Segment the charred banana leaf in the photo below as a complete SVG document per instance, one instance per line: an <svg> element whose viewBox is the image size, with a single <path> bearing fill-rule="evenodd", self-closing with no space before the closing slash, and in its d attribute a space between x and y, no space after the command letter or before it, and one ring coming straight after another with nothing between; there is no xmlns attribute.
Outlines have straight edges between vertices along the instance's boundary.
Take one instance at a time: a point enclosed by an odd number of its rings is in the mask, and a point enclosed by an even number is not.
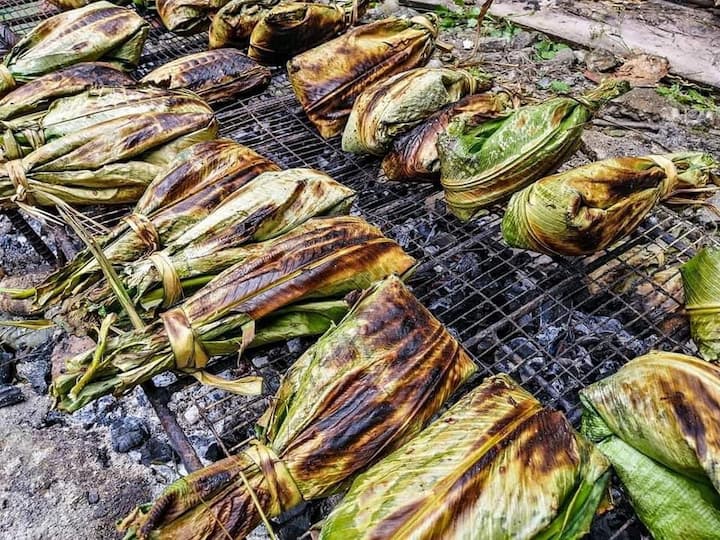
<svg viewBox="0 0 720 540"><path fill-rule="evenodd" d="M476 368L461 347L447 331L396 278L388 278L371 289L338 325L330 330L290 368L262 421L262 438L248 446L245 451L189 475L170 486L148 512L138 509L121 525L140 539L161 538L243 538L259 524L260 516L253 502L256 497L266 516L275 516L305 500L326 496L337 490L350 478L417 433L438 410L447 398Z"/></svg>
<svg viewBox="0 0 720 540"><path fill-rule="evenodd" d="M218 11L213 18L209 31L209 48L214 49L224 47L242 47L247 46L254 28L263 16L280 3L280 0L231 0Z"/></svg>
<svg viewBox="0 0 720 540"><path fill-rule="evenodd" d="M40 77L17 88L9 93L0 100L0 121L13 120L22 116L39 114L45 112L50 104L56 99L76 95L93 88L130 86L135 83L134 78L112 65L100 62L89 62L66 67Z"/></svg>
<svg viewBox="0 0 720 540"><path fill-rule="evenodd" d="M310 120L325 138L337 135L343 130L356 98L367 88L390 76L425 64L434 50L437 29L436 18L430 14L409 19L389 18L354 28L333 40L292 58L288 64L289 77L295 94Z"/></svg>
<svg viewBox="0 0 720 540"><path fill-rule="evenodd" d="M99 0L47 0L52 4L63 10L81 8ZM112 4L123 5L130 5L132 4L138 7L145 7L147 0L110 0Z"/></svg>
<svg viewBox="0 0 720 540"><path fill-rule="evenodd" d="M133 261L148 253L161 249L180 237L185 231L208 216L218 205L261 173L280 169L275 164L246 147L224 138L196 144L177 155L176 159L154 179L129 215L105 237L97 240L107 258L113 265ZM33 297L36 309L41 310L85 290L102 278L101 269L89 250L82 250L68 265L52 274L35 288L20 292L20 297Z"/></svg>
<svg viewBox="0 0 720 540"><path fill-rule="evenodd" d="M632 503L640 518L656 539L681 539L695 540L715 538L720 528L720 424L717 417L720 404L720 367L693 357L658 351L638 358L625 365L617 373L582 390L580 396L584 408L582 430L610 460L629 494Z"/></svg>
<svg viewBox="0 0 720 540"><path fill-rule="evenodd" d="M254 28L250 37L248 55L255 60L267 64L281 64L291 57L307 50L336 36L346 28L346 13L342 6L295 2L277 5L262 16Z"/></svg>
<svg viewBox="0 0 720 540"><path fill-rule="evenodd" d="M204 30L208 27L211 16L226 4L228 0L156 0L155 3L158 14L165 27L172 32L179 34L191 34L198 33Z"/></svg>
<svg viewBox="0 0 720 540"><path fill-rule="evenodd" d="M154 177L173 160L179 151L198 142L214 138L217 133L217 123L209 106L206 112L171 113L165 112L132 115L105 121L48 142L24 157L0 164L0 206L20 203L33 206L53 206L59 201L70 204L128 204L138 200Z"/></svg>
<svg viewBox="0 0 720 540"><path fill-rule="evenodd" d="M718 165L710 155L699 153L678 153L654 156L613 158L589 164L541 179L512 196L502 223L503 237L510 246L527 249L546 254L571 255L591 254L606 248L633 231L645 218L657 203L679 188L701 187L709 181L711 172Z"/></svg>
<svg viewBox="0 0 720 540"><path fill-rule="evenodd" d="M554 170L576 150L584 126L601 106L629 89L629 85L624 81L608 80L579 98L557 97L536 105L521 107L510 116L486 122L476 126L460 119L451 123L446 132L439 137L438 145L441 161L441 179L449 209L461 220L469 220L482 209L505 198Z"/></svg>
<svg viewBox="0 0 720 540"><path fill-rule="evenodd" d="M306 227L301 238L292 232L266 242L249 256L217 276L195 294L140 331L128 332L99 345L102 355L90 351L67 361L64 374L54 380L53 391L61 409L72 411L106 393L120 394L161 372L172 369L195 372L204 368L212 356L236 352L252 342L256 332L262 334L263 319L277 315L277 311L302 302L340 300L344 295L354 290L366 288L375 281L393 274L403 274L415 263L396 243L382 236L381 232L359 218L344 218L346 226L337 230L321 227L322 220L316 220L318 227ZM333 317L324 317L323 332L332 321ZM252 393L258 392L257 383L252 383Z"/></svg>
<svg viewBox="0 0 720 540"><path fill-rule="evenodd" d="M129 9L112 5L105 1L99 1L84 7L59 14L49 18L39 24L14 46L0 65L0 95L4 95L14 87L51 72L82 62L104 61L125 69L131 69L137 66L149 28L144 19Z"/></svg>
<svg viewBox="0 0 720 540"><path fill-rule="evenodd" d="M437 141L440 133L444 132L451 121L459 117L469 123L477 124L509 114L511 107L511 100L507 93L481 93L467 96L437 112L408 132L395 138L390 151L381 162L385 175L391 180L432 181L440 178L440 160L437 148Z"/></svg>
<svg viewBox="0 0 720 540"><path fill-rule="evenodd" d="M292 230L301 240L306 233L327 229L357 226L355 220L329 219L303 226L312 217L348 213L355 192L322 173L309 169L291 169L286 171L264 173L238 190L219 205L205 218L197 223L159 252L124 266L120 274L126 288L145 312L147 318L152 318L157 307L167 308L194 292L228 267L264 249L262 244L246 245L276 237ZM110 286L104 285L98 290L90 292L89 303L108 308L113 307L114 297ZM66 310L68 318L84 311L78 307L76 298L71 298L70 308ZM79 300L85 301L81 293Z"/></svg>
<svg viewBox="0 0 720 540"><path fill-rule="evenodd" d="M444 68L416 68L395 75L363 91L355 101L342 137L342 147L344 151L360 154L382 155L386 153L395 137L411 129L445 106L479 90L482 83L467 70Z"/></svg>
<svg viewBox="0 0 720 540"><path fill-rule="evenodd" d="M692 337L702 357L710 361L717 361L720 357L720 249L714 248L704 248L680 268L683 282L685 299L685 308L689 318Z"/></svg>
<svg viewBox="0 0 720 540"><path fill-rule="evenodd" d="M607 459L575 431L561 413L547 409L506 375L498 375L490 378L465 396L436 421L407 443L355 479L346 496L325 521L320 540L334 540L391 538L395 540L412 539L579 539L586 535L604 493L610 473Z"/></svg>
<svg viewBox="0 0 720 540"><path fill-rule="evenodd" d="M9 160L21 158L44 144L59 138L81 132L108 120L141 115L147 113L166 113L179 116L189 114L213 115L212 110L204 100L191 92L178 90L173 91L156 88L101 87L89 90L76 95L59 99L53 102L46 112L41 112L2 122L3 133L0 145L3 156Z"/></svg>
<svg viewBox="0 0 720 540"><path fill-rule="evenodd" d="M269 69L259 65L237 49L225 48L193 54L176 59L156 69L144 77L140 82L166 89L184 89L192 91L210 103L222 102L238 95L249 94L264 88L269 84L271 76Z"/></svg>

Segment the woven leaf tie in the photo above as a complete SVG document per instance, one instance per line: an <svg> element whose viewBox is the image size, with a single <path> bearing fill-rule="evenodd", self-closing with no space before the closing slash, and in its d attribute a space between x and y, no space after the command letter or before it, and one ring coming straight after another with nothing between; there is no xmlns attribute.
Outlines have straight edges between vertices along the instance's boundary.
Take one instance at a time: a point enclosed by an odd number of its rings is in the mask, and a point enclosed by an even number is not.
<svg viewBox="0 0 720 540"><path fill-rule="evenodd" d="M182 283L169 257L164 252L155 252L149 258L150 262L154 265L161 277L163 286L163 300L162 307L166 308L172 306L182 299L183 295Z"/></svg>
<svg viewBox="0 0 720 540"><path fill-rule="evenodd" d="M258 466L262 473L264 482L271 497L269 511L273 515L277 515L300 504L304 499L286 466L271 449L254 439L250 444L250 448L243 453Z"/></svg>
<svg viewBox="0 0 720 540"><path fill-rule="evenodd" d="M209 360L209 355L201 341L196 335L185 312L181 306L159 315L162 319L174 358L176 368L190 374L201 383L241 395L258 395L262 393L262 378L254 376L243 377L233 380L228 380L205 371L204 370Z"/></svg>
<svg viewBox="0 0 720 540"><path fill-rule="evenodd" d="M209 361L209 357L201 342L197 337L184 310L180 307L166 312L161 315L172 351L175 358L175 363L177 368L182 370L189 369L203 369Z"/></svg>
<svg viewBox="0 0 720 540"><path fill-rule="evenodd" d="M15 189L16 193L12 200L19 202L26 202L33 206L35 202L30 191L31 191L25 172L25 168L21 159L15 159L5 163L5 169L8 177Z"/></svg>
<svg viewBox="0 0 720 540"><path fill-rule="evenodd" d="M15 87L16 83L14 77L8 68L5 64L0 64L0 91L6 92Z"/></svg>
<svg viewBox="0 0 720 540"><path fill-rule="evenodd" d="M438 28L432 24L432 23L427 17L423 16L417 16L410 19L411 23L417 24L427 29L431 34L435 38L438 34Z"/></svg>
<svg viewBox="0 0 720 540"><path fill-rule="evenodd" d="M42 129L37 130L33 129L25 129L22 133L30 145L34 151L46 143L45 139L44 132Z"/></svg>
<svg viewBox="0 0 720 540"><path fill-rule="evenodd" d="M662 183L661 190L661 199L664 198L674 190L678 180L678 173L677 168L673 162L673 161L661 155L653 155L647 156L665 171L665 178Z"/></svg>
<svg viewBox="0 0 720 540"><path fill-rule="evenodd" d="M143 243L148 247L151 252L160 249L160 239L158 231L150 220L145 215L133 213L123 219Z"/></svg>

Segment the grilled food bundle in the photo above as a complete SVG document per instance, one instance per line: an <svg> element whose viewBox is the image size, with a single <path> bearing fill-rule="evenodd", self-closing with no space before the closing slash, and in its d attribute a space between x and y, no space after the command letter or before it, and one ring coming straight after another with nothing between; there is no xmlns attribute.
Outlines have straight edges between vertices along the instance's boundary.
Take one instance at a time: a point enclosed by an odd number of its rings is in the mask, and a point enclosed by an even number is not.
<svg viewBox="0 0 720 540"><path fill-rule="evenodd" d="M629 89L629 85L624 81L608 80L579 98L557 97L536 105L521 107L510 115L476 125L461 118L451 122L446 132L441 135L438 142L441 164L441 180L449 210L462 220L469 220L480 210L507 197L557 168L575 151L585 124L604 103Z"/></svg>
<svg viewBox="0 0 720 540"><path fill-rule="evenodd" d="M191 34L200 32L207 28L210 22L212 15L225 5L228 0L155 0L155 5L159 16L165 27L172 32L179 34Z"/></svg>
<svg viewBox="0 0 720 540"><path fill-rule="evenodd" d="M288 309L322 319L321 333L332 323L345 294L368 287L376 281L393 274L404 274L416 262L394 242L384 237L380 231L359 218L336 218L335 227L324 227L322 219L314 220L311 225L267 241L251 250L235 264L220 274L176 307L164 312L144 329L126 333L98 344L97 348L66 361L64 373L53 381L53 392L61 409L72 411L105 394L119 395L158 374L171 369L201 372L212 356L233 353L252 343L257 335L261 343L267 343L264 331L281 340L303 333L303 325L287 323L283 318ZM330 316L317 308L317 301L330 301ZM274 325L279 318L281 327L292 329L287 336L279 335ZM259 393L259 388L253 380L247 393ZM319 323L314 320L308 328L316 329ZM306 310L299 303L311 304Z"/></svg>
<svg viewBox="0 0 720 540"><path fill-rule="evenodd" d="M685 309L689 319L692 338L698 348L700 355L708 361L717 361L720 357L720 248L704 248L680 268L683 283L685 299Z"/></svg>
<svg viewBox="0 0 720 540"><path fill-rule="evenodd" d="M348 152L363 154L384 155L395 138L423 121L443 107L477 91L481 86L481 82L472 74L466 70L446 68L415 68L395 75L370 87L361 93L355 101L343 133L342 148Z"/></svg>
<svg viewBox="0 0 720 540"><path fill-rule="evenodd" d="M586 440L577 434L562 413L545 408L530 394L505 375L498 375L488 379L466 395L426 429L355 479L345 497L324 522L320 540L400 539L580 539L586 535L606 488L610 473L608 460Z"/></svg>
<svg viewBox="0 0 720 540"><path fill-rule="evenodd" d="M720 424L718 420L718 409L720 405L720 367L692 357L679 354L658 351L635 359L624 366L615 374L582 390L580 395L584 408L582 430L608 458L626 489L637 514L656 539L705 539L716 538L720 529Z"/></svg>
<svg viewBox="0 0 720 540"><path fill-rule="evenodd" d="M292 56L309 49L336 36L346 28L346 13L342 6L297 2L291 2L278 5L262 16L255 26L250 37L248 53L250 57L266 64L281 64Z"/></svg>
<svg viewBox="0 0 720 540"><path fill-rule="evenodd" d="M343 130L355 100L366 88L391 76L426 63L434 49L437 32L436 18L430 14L409 19L389 18L354 28L337 38L294 57L288 62L288 73L294 92L308 117L323 137L328 138L339 134Z"/></svg>
<svg viewBox="0 0 720 540"><path fill-rule="evenodd" d="M0 147L5 158L9 160L20 158L47 143L63 137L81 133L109 120L123 118L131 124L134 116L140 123L144 114L166 114L179 125L203 116L208 121L212 120L213 111L205 101L193 93L181 90L168 90L154 88L100 87L88 90L79 94L55 100L45 112L36 112L3 122L4 131ZM109 131L105 137L111 136Z"/></svg>
<svg viewBox="0 0 720 540"><path fill-rule="evenodd" d="M125 69L133 69L138 63L149 28L144 19L128 8L119 7L105 1L101 1L53 16L40 23L13 47L0 65L0 95L4 95L13 88L53 71L83 62L104 61Z"/></svg>
<svg viewBox="0 0 720 540"><path fill-rule="evenodd" d="M382 169L389 180L426 181L434 181L440 179L440 159L437 148L438 136L446 130L452 120L461 119L469 124L478 124L501 117L510 113L512 100L506 92L494 93L485 92L469 95L444 107L410 130L396 137L382 163Z"/></svg>
<svg viewBox="0 0 720 540"><path fill-rule="evenodd" d="M218 128L212 109L196 97L188 111L145 112L113 118L114 112L107 111L111 119L102 121L102 113L96 122L86 123L82 117L70 118L53 126L59 130L57 137L44 130L45 143L23 157L0 164L0 206L19 204L38 206L51 206L59 204L125 204L137 201L151 181L176 157L179 151L201 141L215 138ZM78 109L69 108L70 117L77 116ZM63 99L73 102L77 96ZM24 140L22 133L14 140Z"/></svg>
<svg viewBox="0 0 720 540"><path fill-rule="evenodd" d="M248 94L267 87L272 76L268 69L258 64L236 49L225 48L211 51L206 51L181 57L154 70L140 80L140 83L167 89L184 89L192 91L211 104L227 100L235 96Z"/></svg>
<svg viewBox="0 0 720 540"><path fill-rule="evenodd" d="M188 229L206 217L224 200L263 172L279 170L275 164L246 147L230 140L220 139L196 144L178 154L175 160L151 182L130 215L121 221L106 237L97 239L106 259L113 264L127 263L166 246L181 236ZM50 275L37 287L15 293L20 297L33 297L36 310L41 310L82 292L102 278L101 268L89 250L82 250L70 263Z"/></svg>
<svg viewBox="0 0 720 540"><path fill-rule="evenodd" d="M143 311L142 315L152 321L157 309L170 307L208 282L228 267L265 249L263 245L254 243L270 239L292 230L298 239L306 238L305 234L338 227L335 233L340 234L345 226L357 227L355 221L326 220L302 226L307 220L317 216L343 214L349 211L355 193L323 173L309 169L290 169L278 172L266 172L236 190L204 218L189 228L177 238L167 242L163 250L122 266L118 273L126 289ZM68 317L78 317L88 308L105 310L114 306L114 295L109 285L102 279L99 286L92 290L79 292L68 299L65 311Z"/></svg>
<svg viewBox="0 0 720 540"><path fill-rule="evenodd" d="M253 29L260 19L274 7L280 5L280 0L230 0L213 16L209 31L209 48L214 49L224 47L243 47L248 45Z"/></svg>
<svg viewBox="0 0 720 540"><path fill-rule="evenodd" d="M267 517L276 516L306 500L326 496L340 489L344 482L416 434L439 409L446 399L476 368L457 342L396 278L391 277L376 285L362 297L343 320L318 340L287 372L271 406L261 420L261 437L242 452L189 475L170 486L149 510L137 510L126 519L121 528L134 532L136 538L235 538L243 538L260 523L260 515L254 503L254 497Z"/></svg>
<svg viewBox="0 0 720 540"><path fill-rule="evenodd" d="M604 249L633 231L659 202L678 189L704 186L710 178L710 172L718 165L710 155L699 153L678 153L665 155L613 158L589 164L541 179L512 196L502 222L503 237L509 245L547 254L572 255L587 255Z"/></svg>
<svg viewBox="0 0 720 540"><path fill-rule="evenodd" d="M16 88L0 99L0 126L4 127L4 123L22 117L43 114L56 99L77 95L93 88L106 87L120 87L133 85L135 81L130 75L110 64L102 62L85 62L53 71Z"/></svg>

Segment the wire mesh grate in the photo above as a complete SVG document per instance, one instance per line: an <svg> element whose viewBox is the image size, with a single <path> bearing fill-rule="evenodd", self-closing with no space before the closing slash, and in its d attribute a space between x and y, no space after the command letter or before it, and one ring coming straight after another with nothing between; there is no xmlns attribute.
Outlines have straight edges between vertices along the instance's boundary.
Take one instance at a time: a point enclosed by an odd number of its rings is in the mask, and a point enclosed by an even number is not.
<svg viewBox="0 0 720 540"><path fill-rule="evenodd" d="M459 339L481 367L478 379L497 372L508 372L544 403L564 411L576 426L579 420L578 389L612 373L630 359L653 348L693 353L684 316L678 267L705 244L719 242L670 209L659 207L629 238L594 256L577 259L553 258L508 248L500 238L501 209L465 225L448 214L436 185L395 183L384 180L377 159L353 156L342 152L338 140L323 140L307 121L282 70L276 70L269 88L264 93L228 103L216 109L222 135L237 140L286 167L306 166L320 169L359 192L353 212L361 214L401 245L421 262L409 282L418 297ZM289 344L252 353L242 363L233 358L214 364L213 371L229 370L230 377L256 373L266 377L265 395L249 399L194 385L191 391L204 423L192 429L215 437L233 453L254 433L254 423L267 406L284 370L312 341L295 340ZM172 58L204 49L207 35L181 37L166 33L155 20L137 75L141 76ZM616 487L618 506L603 517L593 530L593 539L638 538L646 535ZM0 16L13 30L22 33L50 13L44 2L0 1ZM166 388L172 392L182 389L186 392L190 381L182 378ZM119 209L105 223L119 218Z"/></svg>

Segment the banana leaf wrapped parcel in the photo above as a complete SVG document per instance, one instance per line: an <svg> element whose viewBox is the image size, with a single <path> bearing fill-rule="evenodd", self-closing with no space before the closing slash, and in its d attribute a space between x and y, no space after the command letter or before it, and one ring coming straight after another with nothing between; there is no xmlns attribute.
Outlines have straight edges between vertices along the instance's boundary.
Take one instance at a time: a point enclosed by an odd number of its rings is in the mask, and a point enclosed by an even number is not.
<svg viewBox="0 0 720 540"><path fill-rule="evenodd" d="M476 125L457 118L439 138L438 142L441 164L441 180L449 210L463 221L469 220L482 209L505 198L554 170L576 151L584 126L601 106L629 89L627 81L607 80L580 97L557 97L538 104L521 107L508 116Z"/></svg>
<svg viewBox="0 0 720 540"><path fill-rule="evenodd" d="M437 147L437 141L440 134L445 131L450 122L457 118L476 124L501 117L509 113L511 109L511 97L503 92L495 93L485 92L467 96L445 107L407 132L395 138L389 151L382 161L382 169L389 180L429 181L440 180L440 159Z"/></svg>
<svg viewBox="0 0 720 540"><path fill-rule="evenodd" d="M426 68L422 67L399 73L364 90L357 98L354 103L342 136L342 147L344 151L361 154L382 155L386 153L394 138L422 122L443 107L479 90L483 84L479 79L466 70L447 68Z"/></svg>
<svg viewBox="0 0 720 540"><path fill-rule="evenodd" d="M335 136L343 130L355 100L365 89L390 76L425 64L434 50L437 31L437 19L432 15L420 15L411 19L389 18L353 28L337 38L296 56L288 62L289 78L296 96L308 117L324 138Z"/></svg>
<svg viewBox="0 0 720 540"><path fill-rule="evenodd" d="M325 521L320 536L320 540L401 539L560 539L580 539L586 535L605 491L610 474L608 461L592 444L576 433L562 413L547 409L506 375L496 375L484 381L417 436L356 478L345 497Z"/></svg>
<svg viewBox="0 0 720 540"><path fill-rule="evenodd" d="M155 5L159 16L163 24L169 31L179 34L192 34L201 32L208 27L212 15L225 5L228 0L155 0Z"/></svg>
<svg viewBox="0 0 720 540"><path fill-rule="evenodd" d="M689 319L692 339L698 348L700 354L705 360L716 361L720 359L720 249L708 247L702 249L691 259L680 267L685 297L685 309Z"/></svg>
<svg viewBox="0 0 720 540"><path fill-rule="evenodd" d="M98 0L47 0L52 4L57 7L64 10L74 9L83 7L93 2L100 1ZM147 2L144 0L109 0L111 3L119 5L134 5L140 7L145 7Z"/></svg>
<svg viewBox="0 0 720 540"><path fill-rule="evenodd" d="M166 169L162 170L147 188L132 212L104 237L96 239L107 260L113 264L127 263L166 246L178 238L188 229L206 217L224 200L263 172L280 170L277 165L246 147L225 138L196 144L179 153ZM36 288L16 292L15 297L33 297L36 309L40 311L88 288L102 278L101 269L90 250L85 249L64 267L51 274Z"/></svg>
<svg viewBox="0 0 720 540"><path fill-rule="evenodd" d="M230 0L213 16L209 31L209 48L214 49L224 47L237 47L241 48L248 45L250 37L255 26L264 14L268 13L272 8L280 4L280 0Z"/></svg>
<svg viewBox="0 0 720 540"><path fill-rule="evenodd" d="M102 122L50 141L22 158L0 163L0 206L19 204L35 206L53 206L60 202L70 204L124 204L136 202L156 175L173 160L179 151L198 142L214 138L219 127L208 105L205 112L174 113L170 112L147 113L122 117Z"/></svg>
<svg viewBox="0 0 720 540"><path fill-rule="evenodd" d="M122 523L121 528L133 532L137 539L184 538L243 538L259 524L261 517L252 499L256 499L267 517L275 516L307 500L330 495L360 471L409 439L423 427L459 385L476 370L472 361L449 333L396 278L391 277L376 285L358 302L338 325L330 330L289 368L270 407L261 420L261 436L239 453L193 473L169 486L151 508L139 508Z"/></svg>
<svg viewBox="0 0 720 540"><path fill-rule="evenodd" d="M86 130L97 124L113 119L148 113L167 113L175 115L197 114L212 115L213 111L205 101L193 93L182 90L168 90L156 88L99 87L91 89L79 94L55 100L45 112L37 113L2 122L3 134L0 147L4 156L10 160L20 158L50 141Z"/></svg>
<svg viewBox="0 0 720 540"><path fill-rule="evenodd" d="M717 416L720 403L720 367L690 356L660 351L656 351L631 361L614 374L582 390L580 396L584 409L581 429L609 459L629 494L632 505L642 521L656 539L679 539L696 540L717 538L720 527L720 423Z"/></svg>
<svg viewBox="0 0 720 540"><path fill-rule="evenodd" d="M258 243L289 232L288 238L306 238L308 233L335 228L338 235L343 227L356 227L355 221L327 219L318 222L314 220L304 228L304 223L314 217L343 214L348 212L355 195L353 191L323 173L309 169L291 169L285 171L263 173L228 197L206 217L191 227L161 250L141 259L124 265L118 273L126 289L143 311L140 316L153 317L157 307L170 307L202 286L228 267L263 250L264 246ZM65 308L66 321L80 316L85 310L77 303L111 309L115 299L111 287L102 279L94 289L79 292L68 299L69 307Z"/></svg>
<svg viewBox="0 0 720 540"><path fill-rule="evenodd" d="M349 21L344 8L340 5L327 5L315 3L290 2L279 4L262 16L254 27L250 37L248 55L252 58L264 64L281 64L294 55L305 51L338 35L346 28Z"/></svg>
<svg viewBox="0 0 720 540"><path fill-rule="evenodd" d="M381 232L360 219L347 217L344 226L336 231L319 226L306 228L300 236L291 232L268 241L219 275L182 303L161 314L160 318L143 329L129 332L100 343L96 351L91 350L66 361L65 372L53 381L53 392L63 410L72 411L105 394L119 395L158 374L171 369L186 370L192 373L203 369L212 356L237 352L254 341L256 333L262 338L265 323L272 333L273 317L278 317L278 311L293 306L302 313L299 303L335 300L344 305L342 297L352 291L365 288L388 275L406 273L416 262L394 242L382 236ZM313 307L308 314L325 318L320 332L326 330L332 319ZM304 333L303 325L288 325L295 332ZM250 393L258 393L257 385L253 382ZM331 302L334 314L338 307ZM310 327L317 328L319 323L315 322Z"/></svg>
<svg viewBox="0 0 720 540"><path fill-rule="evenodd" d="M235 96L249 94L264 88L269 84L271 76L270 70L258 64L236 49L224 48L211 51L206 51L181 57L155 69L140 80L140 83L167 89L184 89L192 91L211 104L227 100Z"/></svg>
<svg viewBox="0 0 720 540"><path fill-rule="evenodd" d="M134 79L128 74L113 65L101 62L84 62L54 71L16 88L0 99L0 121L14 120L19 117L45 112L50 104L57 99L78 94L90 89L108 86L113 87L131 86L135 83Z"/></svg>
<svg viewBox="0 0 720 540"><path fill-rule="evenodd" d="M711 171L718 166L711 156L697 152L651 156L612 158L592 163L541 179L512 196L502 222L503 237L510 246L527 249L546 254L573 255L591 254L606 248L635 230L657 203L678 189L703 187L710 179Z"/></svg>
<svg viewBox="0 0 720 540"><path fill-rule="evenodd" d="M14 87L56 70L82 62L104 61L124 69L131 69L137 66L149 29L148 23L133 11L127 8L115 6L105 1L99 1L84 7L58 14L41 22L13 47L0 65L0 95L4 95Z"/></svg>

